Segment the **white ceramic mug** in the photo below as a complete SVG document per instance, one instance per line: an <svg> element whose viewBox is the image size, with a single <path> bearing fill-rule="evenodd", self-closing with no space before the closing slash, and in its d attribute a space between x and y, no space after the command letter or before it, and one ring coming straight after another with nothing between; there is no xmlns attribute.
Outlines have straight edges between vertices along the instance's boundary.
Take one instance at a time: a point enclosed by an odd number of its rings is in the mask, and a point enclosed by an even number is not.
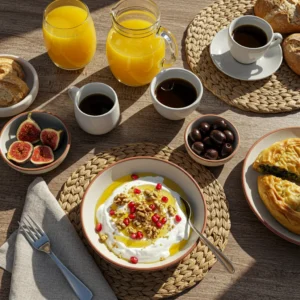
<svg viewBox="0 0 300 300"><path fill-rule="evenodd" d="M270 47L274 47L278 45L282 42L282 35L279 33L274 33L272 27L268 22L261 18L252 15L242 16L232 21L229 27L228 32L228 39L230 51L233 57L239 62L243 64L249 64L253 63L263 56ZM266 33L268 41L266 45L257 48L253 48L245 47L236 42L233 38L233 31L238 27L244 25L252 25L260 28Z"/></svg>
<svg viewBox="0 0 300 300"><path fill-rule="evenodd" d="M76 120L80 127L85 131L90 134L95 135L101 135L107 133L113 129L117 124L119 120L120 116L120 111L118 99L117 95L113 89L109 86L105 84L101 83L89 83L80 88L80 89L74 86L69 88L68 92L69 96L74 102L74 111ZM101 94L105 95L111 99L114 103L114 104L111 110L104 114L96 116L87 114L80 110L79 105L82 100L88 96L93 94Z"/></svg>
<svg viewBox="0 0 300 300"><path fill-rule="evenodd" d="M158 113L164 117L170 120L178 120L186 118L190 114L197 108L199 104L202 97L203 91L203 87L201 82L199 78L195 74L188 70L181 68L168 68L170 69L165 69L156 75L152 81L150 87L150 91L153 104ZM156 89L159 84L166 80L173 78L177 78L185 80L191 83L195 88L197 93L197 97L193 103L188 106L180 108L173 108L165 105L158 101L156 97Z"/></svg>

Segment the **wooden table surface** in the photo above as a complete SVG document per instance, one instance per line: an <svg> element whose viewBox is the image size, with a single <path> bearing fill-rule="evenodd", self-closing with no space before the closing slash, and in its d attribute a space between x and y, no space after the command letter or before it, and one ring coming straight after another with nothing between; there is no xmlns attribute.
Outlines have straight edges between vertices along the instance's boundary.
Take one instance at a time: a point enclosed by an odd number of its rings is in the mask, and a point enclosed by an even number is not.
<svg viewBox="0 0 300 300"><path fill-rule="evenodd" d="M233 121L239 130L241 141L241 146L237 155L225 166L212 170L215 175L224 187L230 206L232 229L225 252L235 265L236 272L233 276L225 272L220 263L216 264L201 283L179 296L178 299L300 299L300 248L278 237L261 224L249 208L243 193L241 182L241 173L243 160L249 148L258 138L274 129L291 126L300 126L300 112L286 114L262 115L245 112L228 106L206 90L198 110L183 121L171 122L158 115L151 103L148 86L139 88L126 87L115 80L108 67L105 55L105 41L111 23L109 14L110 8L116 1L106 0L96 1L90 0L86 1L92 13L97 33L98 46L96 54L92 62L81 72L69 72L56 68L47 56L43 42L41 27L43 10L50 1L44 0L0 0L0 53L16 54L30 61L38 72L40 83L39 94L30 109L42 108L56 114L65 121L72 134L72 146L68 157L60 167L44 176L52 192L56 196L62 185L71 173L97 152L126 143L147 142L166 144L183 149L183 132L189 121L201 114L214 113ZM122 115L121 124L108 135L95 137L85 134L75 122L71 100L68 98L66 90L71 84L81 86L86 83L95 81L103 82L112 86L118 94ZM26 190L33 177L16 172L0 161L0 244L4 243L10 234L15 230L22 211ZM194 1L158 0L162 15L162 24L170 29L175 34L181 51L176 66L187 68L184 47L184 34L189 23L199 10L211 4L211 0ZM8 299L11 274L0 270L0 280L1 284L0 299ZM0 119L0 130L8 120L8 119Z"/></svg>

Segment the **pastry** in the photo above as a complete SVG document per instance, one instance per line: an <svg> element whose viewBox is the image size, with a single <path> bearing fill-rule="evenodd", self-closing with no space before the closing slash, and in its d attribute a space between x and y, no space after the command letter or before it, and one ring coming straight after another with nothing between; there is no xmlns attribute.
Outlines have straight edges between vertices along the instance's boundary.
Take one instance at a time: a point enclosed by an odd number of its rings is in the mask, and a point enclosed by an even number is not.
<svg viewBox="0 0 300 300"><path fill-rule="evenodd" d="M285 140L277 142L261 152L256 159L252 167L258 172L271 174L291 180L300 181L300 138L290 138Z"/></svg>
<svg viewBox="0 0 300 300"><path fill-rule="evenodd" d="M284 180L278 177L271 175L264 175L258 177L258 190L261 198L269 211L276 220L293 233L300 234L300 186L287 180Z"/></svg>
<svg viewBox="0 0 300 300"><path fill-rule="evenodd" d="M289 66L296 74L300 75L300 33L296 34L293 34L289 36L284 40L283 45L283 51L285 60Z"/></svg>
<svg viewBox="0 0 300 300"><path fill-rule="evenodd" d="M293 33L300 32L300 0L257 0L254 9L255 15L264 19L269 22L275 32L284 33Z"/></svg>
<svg viewBox="0 0 300 300"><path fill-rule="evenodd" d="M14 70L17 76L23 80L25 79L25 75L23 70L19 63L14 60L10 58L0 57L0 69L2 65L6 65L4 66L9 67ZM1 71L0 73L2 73Z"/></svg>

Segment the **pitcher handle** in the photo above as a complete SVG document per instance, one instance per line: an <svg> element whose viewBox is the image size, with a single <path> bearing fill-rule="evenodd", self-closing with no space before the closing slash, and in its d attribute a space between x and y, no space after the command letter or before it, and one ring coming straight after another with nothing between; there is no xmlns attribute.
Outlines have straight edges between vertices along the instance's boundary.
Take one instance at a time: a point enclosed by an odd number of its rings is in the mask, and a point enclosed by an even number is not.
<svg viewBox="0 0 300 300"><path fill-rule="evenodd" d="M158 31L157 34L161 36L165 41L168 46L171 53L170 58L168 59L165 57L162 62L162 64L163 68L167 68L172 66L175 62L178 56L178 49L175 37L174 36L170 31L165 28L161 26Z"/></svg>

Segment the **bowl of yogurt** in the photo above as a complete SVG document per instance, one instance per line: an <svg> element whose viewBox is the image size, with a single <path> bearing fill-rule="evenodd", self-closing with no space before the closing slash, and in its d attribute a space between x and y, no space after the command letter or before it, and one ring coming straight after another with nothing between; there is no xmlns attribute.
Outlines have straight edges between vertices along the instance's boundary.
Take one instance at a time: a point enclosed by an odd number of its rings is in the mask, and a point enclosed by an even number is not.
<svg viewBox="0 0 300 300"><path fill-rule="evenodd" d="M206 204L202 193L197 183L185 170L170 162L151 157L134 157L117 162L98 174L87 188L81 206L81 221L84 233L89 243L98 254L106 260L118 266L133 270L143 270L147 271L162 269L178 263L196 247L198 238L189 226L184 205L181 201L180 197L188 200L192 208L194 224L200 231L204 231L206 223Z"/></svg>

